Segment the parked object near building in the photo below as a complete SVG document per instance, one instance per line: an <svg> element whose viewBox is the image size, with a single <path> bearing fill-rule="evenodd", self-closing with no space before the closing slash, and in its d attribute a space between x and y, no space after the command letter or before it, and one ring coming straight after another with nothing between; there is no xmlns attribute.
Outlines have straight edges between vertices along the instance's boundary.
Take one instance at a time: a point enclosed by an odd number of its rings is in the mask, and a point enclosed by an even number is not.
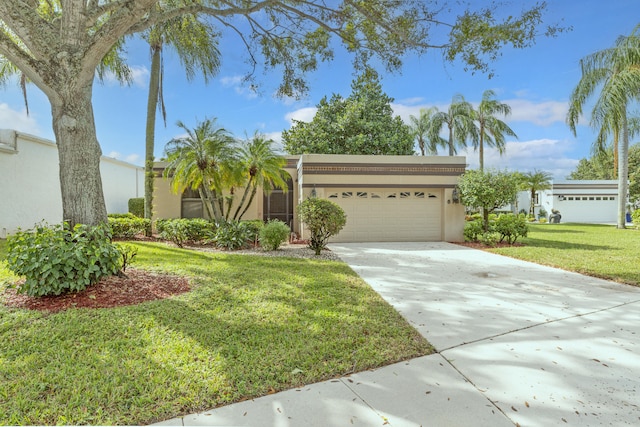
<svg viewBox="0 0 640 427"><path fill-rule="evenodd" d="M332 200L344 210L347 216L347 223L337 236L332 237L331 242L400 241L463 241L464 217L464 208L453 195L459 176L465 172L465 157L425 156L324 155L307 154L297 156L288 156L285 169L290 176L288 191L277 190L261 199L256 198L243 219L279 219L289 224L293 232L298 233L303 239L307 237L303 226L294 215L295 207L306 198L313 196ZM154 218L204 217L204 212L196 191L188 190L181 194L170 193L170 179L162 177L164 163L156 163L155 205Z"/></svg>
<svg viewBox="0 0 640 427"><path fill-rule="evenodd" d="M4 238L19 228L28 229L43 221L50 223L59 223L63 221L62 201L59 177L59 164L57 146L54 142L14 130L0 130L0 171L2 171L2 182L0 186L0 238ZM126 213L128 209L128 199L142 196L144 191L144 168L115 159L103 156L100 167L105 201L108 213Z"/></svg>

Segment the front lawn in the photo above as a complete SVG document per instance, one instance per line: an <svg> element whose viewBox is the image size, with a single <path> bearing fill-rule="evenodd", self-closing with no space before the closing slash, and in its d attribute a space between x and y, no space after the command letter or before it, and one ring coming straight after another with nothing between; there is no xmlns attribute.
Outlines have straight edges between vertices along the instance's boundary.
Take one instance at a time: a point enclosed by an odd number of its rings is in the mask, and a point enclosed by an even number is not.
<svg viewBox="0 0 640 427"><path fill-rule="evenodd" d="M154 243L133 243L140 250L134 267L190 276L195 284L192 291L173 298L113 309L73 309L54 314L0 307L0 424L144 424L379 366L432 352L430 345L346 265L342 262L197 252ZM0 265L0 284L4 277Z"/></svg>
<svg viewBox="0 0 640 427"><path fill-rule="evenodd" d="M633 229L618 229L614 226L590 224L530 224L528 237L520 240L526 246L518 246L490 249L491 252L572 271L634 285L640 285L640 265L638 261L640 254L640 231Z"/></svg>

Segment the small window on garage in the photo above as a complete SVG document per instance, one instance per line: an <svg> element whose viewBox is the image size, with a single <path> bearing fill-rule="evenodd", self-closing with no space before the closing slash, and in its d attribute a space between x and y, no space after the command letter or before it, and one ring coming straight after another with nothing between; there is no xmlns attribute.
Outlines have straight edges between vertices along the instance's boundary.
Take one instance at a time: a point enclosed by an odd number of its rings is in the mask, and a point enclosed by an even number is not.
<svg viewBox="0 0 640 427"><path fill-rule="evenodd" d="M411 196L411 192L400 192L400 198L406 199L404 198L410 198Z"/></svg>
<svg viewBox="0 0 640 427"><path fill-rule="evenodd" d="M418 192L414 192L414 197L417 198L425 198L425 193L420 191Z"/></svg>
<svg viewBox="0 0 640 427"><path fill-rule="evenodd" d="M601 197L597 197L596 196L595 200L599 201L603 199Z"/></svg>
<svg viewBox="0 0 640 427"><path fill-rule="evenodd" d="M381 193L371 192L370 197L370 198L375 199L381 199L382 197Z"/></svg>
<svg viewBox="0 0 640 427"><path fill-rule="evenodd" d="M588 200L588 198L586 197L582 197L582 200Z"/></svg>
<svg viewBox="0 0 640 427"><path fill-rule="evenodd" d="M338 197L338 193L336 192L334 193L329 194L328 198L331 199L337 199Z"/></svg>
<svg viewBox="0 0 640 427"><path fill-rule="evenodd" d="M357 192L356 194L357 198L368 198L368 193L366 192Z"/></svg>
<svg viewBox="0 0 640 427"><path fill-rule="evenodd" d="M615 200L615 197L609 197L609 200Z"/></svg>
<svg viewBox="0 0 640 427"><path fill-rule="evenodd" d="M397 198L397 193L393 192L394 193L386 193L386 198L390 199L394 199Z"/></svg>
<svg viewBox="0 0 640 427"><path fill-rule="evenodd" d="M592 201L594 200L594 197L589 197L589 200Z"/></svg>
<svg viewBox="0 0 640 427"><path fill-rule="evenodd" d="M574 197L569 196L567 199L571 201L575 200L574 199Z"/></svg>
<svg viewBox="0 0 640 427"><path fill-rule="evenodd" d="M353 192L342 192L342 198L352 198L353 196Z"/></svg>
<svg viewBox="0 0 640 427"><path fill-rule="evenodd" d="M432 199L436 199L437 197L438 196L432 193L429 193L428 196L428 198Z"/></svg>

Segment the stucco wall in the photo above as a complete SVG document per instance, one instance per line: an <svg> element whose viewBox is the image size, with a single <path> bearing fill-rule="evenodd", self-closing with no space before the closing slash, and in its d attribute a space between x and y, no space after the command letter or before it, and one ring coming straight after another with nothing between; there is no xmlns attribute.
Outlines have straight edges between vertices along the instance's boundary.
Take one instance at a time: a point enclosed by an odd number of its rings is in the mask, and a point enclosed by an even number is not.
<svg viewBox="0 0 640 427"><path fill-rule="evenodd" d="M57 147L53 142L30 135L9 130L0 130L0 171L2 171L2 180L0 184L0 239L20 228L27 229L40 222L57 223L62 221L62 204L59 180L59 171ZM142 197L144 176L143 168L103 156L101 164L101 173L106 206L109 213L123 213L128 211L128 199L135 197Z"/></svg>

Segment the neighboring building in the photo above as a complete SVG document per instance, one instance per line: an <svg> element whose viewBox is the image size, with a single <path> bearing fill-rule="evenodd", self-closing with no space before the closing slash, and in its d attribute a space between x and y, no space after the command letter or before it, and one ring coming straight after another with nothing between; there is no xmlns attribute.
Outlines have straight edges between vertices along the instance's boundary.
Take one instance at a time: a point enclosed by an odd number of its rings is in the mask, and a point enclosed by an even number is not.
<svg viewBox="0 0 640 427"><path fill-rule="evenodd" d="M546 218L554 208L559 211L562 217L562 222L591 223L616 223L618 211L618 182L614 180L556 180L551 183L553 188L536 193L535 208L536 218L542 208L546 212ZM530 205L530 191L521 191L518 196L517 211L524 209L528 214Z"/></svg>
<svg viewBox="0 0 640 427"><path fill-rule="evenodd" d="M59 223L63 220L61 190L60 190L58 153L56 144L48 140L12 130L0 130L0 168L2 179L0 186L0 238L4 238L19 228L28 229L40 222ZM144 192L144 168L103 156L100 167L107 213L126 213L128 209L128 199L142 196Z"/></svg>
<svg viewBox="0 0 640 427"><path fill-rule="evenodd" d="M459 177L465 170L465 157L431 156L312 155L288 156L288 162L285 168L291 177L288 192L274 191L268 196L256 199L243 219L281 219L304 238L305 232L294 213L297 204L312 195L334 201L344 209L347 215L347 223L344 229L330 241L337 242L390 241L463 241L464 217L464 207L452 196ZM154 195L154 218L205 217L197 192L187 191L181 195L170 192L170 180L162 177L165 164L156 163L156 185Z"/></svg>

